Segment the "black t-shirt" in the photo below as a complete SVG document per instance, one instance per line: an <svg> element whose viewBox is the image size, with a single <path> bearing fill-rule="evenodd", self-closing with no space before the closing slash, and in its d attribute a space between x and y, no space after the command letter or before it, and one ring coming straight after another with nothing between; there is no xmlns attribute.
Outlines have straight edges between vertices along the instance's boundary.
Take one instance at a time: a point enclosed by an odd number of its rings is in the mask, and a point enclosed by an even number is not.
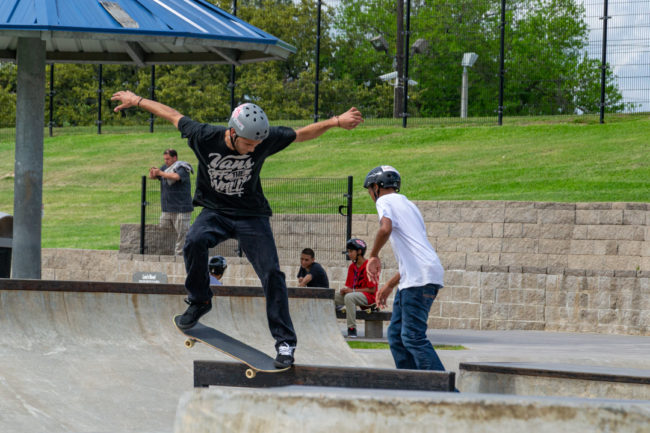
<svg viewBox="0 0 650 433"><path fill-rule="evenodd" d="M213 209L229 216L271 216L272 212L267 200L264 196L260 181L260 174L264 160L268 157L284 149L297 138L294 129L283 127L271 127L268 137L257 146L254 152L244 155L228 148L225 142L225 127L196 122L187 117L182 117L177 126L183 138L187 138L189 147L193 150L198 160L197 180L193 204Z"/></svg>
<svg viewBox="0 0 650 433"><path fill-rule="evenodd" d="M318 263L314 261L311 266L309 271L302 267L300 269L298 273L297 278L301 278L306 276L307 274L311 274L312 278L310 282L307 283L307 287L312 287L329 288L329 283L328 278L326 272L322 266Z"/></svg>

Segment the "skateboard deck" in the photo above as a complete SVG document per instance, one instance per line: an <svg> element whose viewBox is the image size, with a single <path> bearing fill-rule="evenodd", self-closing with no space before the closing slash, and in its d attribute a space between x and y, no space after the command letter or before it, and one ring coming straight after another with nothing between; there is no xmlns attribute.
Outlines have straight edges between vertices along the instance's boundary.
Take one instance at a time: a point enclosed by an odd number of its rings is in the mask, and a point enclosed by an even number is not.
<svg viewBox="0 0 650 433"><path fill-rule="evenodd" d="M381 310L377 307L376 303L372 303L372 304L365 306L359 306L361 311L364 311L369 314L373 312L377 312Z"/></svg>
<svg viewBox="0 0 650 433"><path fill-rule="evenodd" d="M184 345L188 348L192 348L197 341L213 348L239 361L249 367L245 373L247 378L252 379L258 372L269 373L277 373L289 370L292 367L280 368L276 368L274 364L274 359L265 353L258 350L211 327L205 325L199 322L193 327L188 329L181 329L178 325L178 320L181 315L176 315L173 320L176 327L181 333L187 337Z"/></svg>

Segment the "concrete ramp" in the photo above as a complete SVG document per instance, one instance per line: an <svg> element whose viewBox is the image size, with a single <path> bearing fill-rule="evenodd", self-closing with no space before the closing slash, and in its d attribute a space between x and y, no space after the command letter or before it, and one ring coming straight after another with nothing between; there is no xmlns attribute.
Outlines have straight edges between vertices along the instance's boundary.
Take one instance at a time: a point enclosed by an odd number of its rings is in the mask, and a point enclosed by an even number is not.
<svg viewBox="0 0 650 433"><path fill-rule="evenodd" d="M183 287L178 285L150 285L131 283L106 283L0 279L0 426L0 432L171 432L179 397L193 386L193 360L231 360L218 352L203 345L196 345L191 351L184 347L184 338L173 326L172 317L185 309ZM362 366L367 363L348 347L342 336L334 315L333 291L328 289L290 289L290 306L299 341L296 357L298 363L305 364ZM224 287L217 289L214 305L205 322L274 356L274 341L269 334L261 288L249 287Z"/></svg>
<svg viewBox="0 0 650 433"><path fill-rule="evenodd" d="M293 432L324 433L355 433L362 432L385 433L523 433L589 432L594 433L647 433L650 422L650 402L624 402L613 400L594 400L571 398L554 398L410 391L353 389L327 389L296 386L276 389L253 389L218 387L197 389L184 395L180 402L174 433L226 433L235 432L258 433Z"/></svg>

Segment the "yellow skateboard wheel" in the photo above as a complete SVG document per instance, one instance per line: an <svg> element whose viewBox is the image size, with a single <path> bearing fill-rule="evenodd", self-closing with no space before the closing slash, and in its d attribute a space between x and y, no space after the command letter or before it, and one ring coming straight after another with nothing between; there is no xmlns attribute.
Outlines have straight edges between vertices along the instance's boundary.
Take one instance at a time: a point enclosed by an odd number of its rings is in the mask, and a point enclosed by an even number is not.
<svg viewBox="0 0 650 433"><path fill-rule="evenodd" d="M245 374L248 379L251 379L255 377L256 376L256 372L254 370L249 368L249 369L246 370Z"/></svg>

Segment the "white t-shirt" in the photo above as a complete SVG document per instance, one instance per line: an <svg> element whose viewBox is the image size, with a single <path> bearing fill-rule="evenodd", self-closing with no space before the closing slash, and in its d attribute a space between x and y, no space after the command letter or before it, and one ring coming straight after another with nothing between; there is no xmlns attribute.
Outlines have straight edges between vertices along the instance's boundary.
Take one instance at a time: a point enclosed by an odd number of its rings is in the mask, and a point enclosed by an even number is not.
<svg viewBox="0 0 650 433"><path fill-rule="evenodd" d="M421 214L418 208L402 194L392 193L379 197L376 202L379 220L385 217L392 221L392 232L390 236L390 241L399 267L400 279L398 289L423 286L429 284L443 285L444 270L434 249L428 240L425 225Z"/></svg>

